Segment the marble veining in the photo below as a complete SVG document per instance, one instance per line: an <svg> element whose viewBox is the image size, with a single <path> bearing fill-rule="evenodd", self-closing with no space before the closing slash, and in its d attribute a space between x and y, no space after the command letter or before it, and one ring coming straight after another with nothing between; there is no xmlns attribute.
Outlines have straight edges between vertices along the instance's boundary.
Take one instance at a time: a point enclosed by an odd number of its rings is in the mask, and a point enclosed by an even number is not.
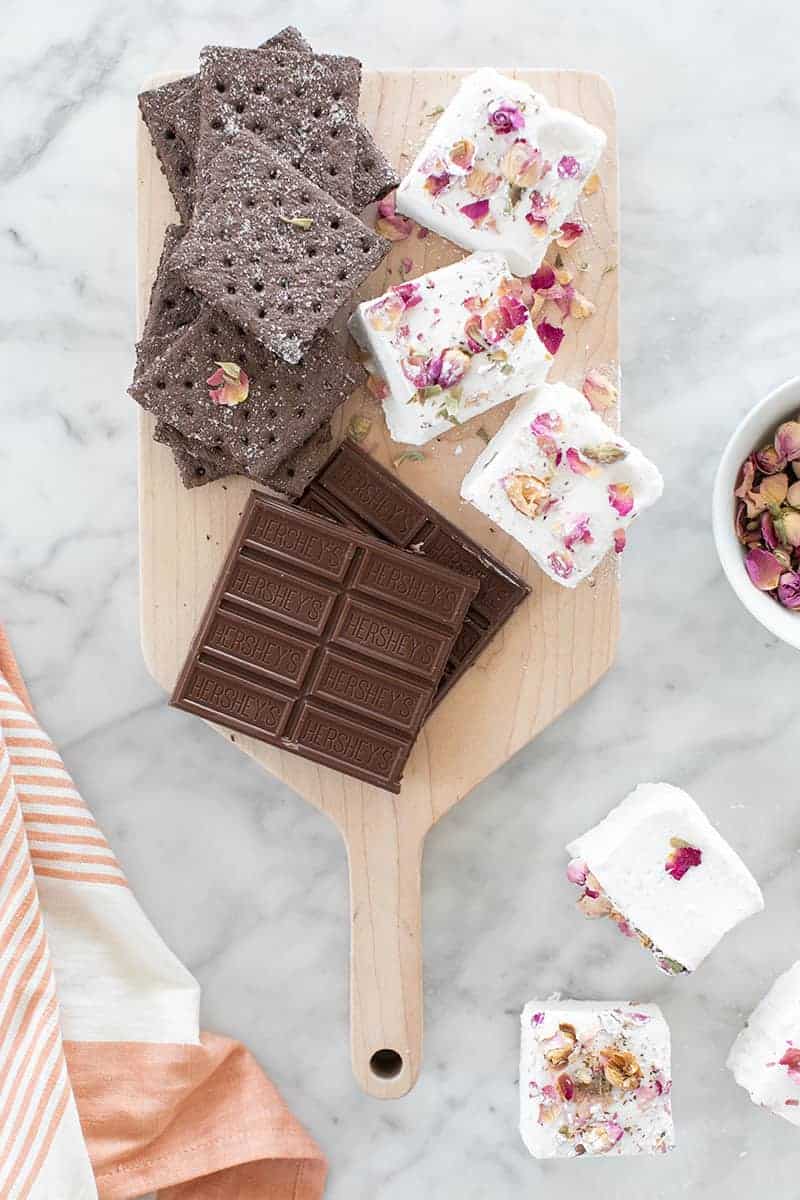
<svg viewBox="0 0 800 1200"><path fill-rule="evenodd" d="M730 429L756 398L797 371L800 156L796 47L800 14L781 0L699 5L688 0L580 0L492 9L477 0L411 0L401 8L325 2L223 5L206 0L43 0L6 13L0 68L6 102L0 111L0 349L4 386L0 470L0 603L41 713L157 926L203 983L205 1023L246 1040L331 1157L330 1200L560 1196L579 1186L606 1200L703 1195L709 1200L756 1195L766 1182L776 1200L796 1196L800 1148L794 1128L754 1108L722 1065L744 1015L797 955L800 817L796 802L800 718L792 684L800 659L755 625L727 588L713 551L709 512L713 467ZM369 65L576 65L607 74L617 90L621 148L624 431L662 466L666 497L632 532L623 570L623 635L615 668L593 693L461 804L429 837L425 865L426 1045L423 1077L410 1097L384 1106L361 1095L351 1077L347 1044L347 895L343 848L332 825L199 723L171 710L145 670L138 643L135 410L126 395L134 335L134 98L139 83L156 69L188 68L206 42L254 43L292 20L322 49L354 51ZM736 929L693 977L660 977L647 955L606 926L582 921L563 873L565 842L595 822L639 781L664 778L690 790L764 887L766 912ZM527 1158L517 1134L518 1012L528 998L558 990L578 996L656 1001L673 1032L677 1151L666 1160L539 1164Z"/></svg>

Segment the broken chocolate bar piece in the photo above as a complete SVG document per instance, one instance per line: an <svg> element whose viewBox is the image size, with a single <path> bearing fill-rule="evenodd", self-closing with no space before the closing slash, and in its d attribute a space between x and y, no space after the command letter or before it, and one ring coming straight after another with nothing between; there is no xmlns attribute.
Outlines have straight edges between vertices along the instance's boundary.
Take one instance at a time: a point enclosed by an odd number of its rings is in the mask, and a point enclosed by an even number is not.
<svg viewBox="0 0 800 1200"><path fill-rule="evenodd" d="M244 475L282 495L295 497L300 496L331 454L333 447L332 429L327 422L271 472L262 478L226 455L221 446L207 447L187 437L164 421L158 421L154 433L154 440L170 447L183 483L187 488L199 486L233 475Z"/></svg>
<svg viewBox="0 0 800 1200"><path fill-rule="evenodd" d="M403 770L470 603L479 584L424 559L254 492L250 498L172 696L172 705L392 792L399 792Z"/></svg>
<svg viewBox="0 0 800 1200"><path fill-rule="evenodd" d="M137 374L129 392L140 405L204 447L218 447L239 464L266 477L326 421L364 378L363 368L347 357L335 339L325 331L314 340L302 364L291 366L255 346L237 327L217 313L205 312L177 338L166 339L166 349ZM242 393L219 397L218 390L207 383L220 369L221 362L240 372L241 385L246 387L246 397L239 403L223 403L218 400L235 399Z"/></svg>
<svg viewBox="0 0 800 1200"><path fill-rule="evenodd" d="M207 186L196 202L193 220L170 260L185 282L202 294L212 307L224 311L265 348L289 363L299 362L313 337L323 328L388 251L390 245L250 133L243 133L215 157Z"/></svg>
<svg viewBox="0 0 800 1200"><path fill-rule="evenodd" d="M351 527L362 529L396 546L414 550L442 566L478 580L480 585L452 651L435 699L437 705L498 632L531 591L525 581L447 520L376 461L351 442L345 441L299 502L301 507Z"/></svg>

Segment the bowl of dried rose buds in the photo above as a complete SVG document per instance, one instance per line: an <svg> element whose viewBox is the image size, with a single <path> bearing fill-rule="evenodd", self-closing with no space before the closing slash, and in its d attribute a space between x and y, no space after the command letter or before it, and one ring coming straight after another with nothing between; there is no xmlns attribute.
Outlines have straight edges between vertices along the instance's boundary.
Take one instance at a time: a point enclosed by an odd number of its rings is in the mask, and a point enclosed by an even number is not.
<svg viewBox="0 0 800 1200"><path fill-rule="evenodd" d="M775 389L751 410L735 430L724 451L715 480L713 500L713 528L718 555L729 582L747 610L773 634L800 650L800 376Z"/></svg>

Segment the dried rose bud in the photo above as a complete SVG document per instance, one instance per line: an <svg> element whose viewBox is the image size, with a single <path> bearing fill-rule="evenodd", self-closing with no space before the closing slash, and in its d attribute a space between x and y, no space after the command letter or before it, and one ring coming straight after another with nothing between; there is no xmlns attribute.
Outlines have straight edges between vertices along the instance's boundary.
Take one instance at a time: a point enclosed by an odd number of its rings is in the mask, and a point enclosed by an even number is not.
<svg viewBox="0 0 800 1200"><path fill-rule="evenodd" d="M789 421L780 425L775 435L775 448L779 455L785 458L788 463L800 459L800 421Z"/></svg>
<svg viewBox="0 0 800 1200"><path fill-rule="evenodd" d="M777 591L778 600L785 607L792 610L800 610L800 573L792 571L781 575Z"/></svg>
<svg viewBox="0 0 800 1200"><path fill-rule="evenodd" d="M753 458L757 467L763 474L768 475L774 474L779 471L783 471L787 465L786 460L777 450L773 444L768 444L754 454Z"/></svg>
<svg viewBox="0 0 800 1200"><path fill-rule="evenodd" d="M800 481L790 485L787 492L787 502L794 508L800 509Z"/></svg>
<svg viewBox="0 0 800 1200"><path fill-rule="evenodd" d="M745 560L745 564L748 575L756 587L763 591L770 591L777 588L783 569L780 562L773 553L758 546L754 546L748 553Z"/></svg>
<svg viewBox="0 0 800 1200"><path fill-rule="evenodd" d="M637 1059L634 1054L628 1051L611 1047L600 1052L600 1058L603 1065L603 1072L606 1079L609 1083L624 1090L635 1090L642 1081L642 1071Z"/></svg>
<svg viewBox="0 0 800 1200"><path fill-rule="evenodd" d="M560 178L577 178L580 172L580 164L574 156L570 155L563 155L559 161L557 167L557 171Z"/></svg>
<svg viewBox="0 0 800 1200"><path fill-rule="evenodd" d="M224 362L214 362L217 369L206 381L209 391L209 396L213 403L223 406L236 406L242 403L248 398L250 381L248 375L238 363Z"/></svg>
<svg viewBox="0 0 800 1200"><path fill-rule="evenodd" d="M800 512L784 506L772 520L774 530L782 545L794 548L800 547ZM773 544L770 549L776 548ZM762 517L762 528L764 519Z"/></svg>
<svg viewBox="0 0 800 1200"><path fill-rule="evenodd" d="M617 389L608 377L594 367L587 373L583 385L583 393L594 411L600 413L607 411L615 404L618 398L618 393Z"/></svg>
<svg viewBox="0 0 800 1200"><path fill-rule="evenodd" d="M548 480L544 480L532 475L519 473L515 473L505 477L501 482L512 505L524 515L533 518L543 515L552 505L552 498Z"/></svg>
<svg viewBox="0 0 800 1200"><path fill-rule="evenodd" d="M761 517L760 522L760 529L761 539L766 545L768 549L773 550L778 546L778 536L776 532L772 516L769 512L764 512Z"/></svg>
<svg viewBox="0 0 800 1200"><path fill-rule="evenodd" d="M504 103L488 114L488 122L497 133L507 134L524 127L525 121L522 111L515 105Z"/></svg>

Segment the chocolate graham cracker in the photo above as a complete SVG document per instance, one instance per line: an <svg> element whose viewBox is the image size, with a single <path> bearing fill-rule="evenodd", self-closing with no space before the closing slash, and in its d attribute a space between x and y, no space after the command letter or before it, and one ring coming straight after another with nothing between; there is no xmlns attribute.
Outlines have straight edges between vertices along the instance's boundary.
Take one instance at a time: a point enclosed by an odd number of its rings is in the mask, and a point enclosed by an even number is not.
<svg viewBox="0 0 800 1200"><path fill-rule="evenodd" d="M176 276L169 262L175 248L185 233L185 226L170 225L165 231L163 247L150 297L147 317L142 332L142 342L147 343L153 338L176 333L196 319L200 310L200 301L192 289Z"/></svg>
<svg viewBox="0 0 800 1200"><path fill-rule="evenodd" d="M185 436L164 421L158 421L153 435L155 441L167 445L171 449L184 486L188 488L199 486L233 475L242 474L284 496L295 497L301 495L333 451L333 439L330 423L325 423L305 442L288 456L273 472L262 477L228 457L221 446L206 447Z"/></svg>
<svg viewBox="0 0 800 1200"><path fill-rule="evenodd" d="M194 205L195 171L195 148L190 148L178 132L176 125L175 108L183 97L191 88L191 78L187 77L148 91L142 92L138 98L141 115L147 127L179 214L184 223L189 219Z"/></svg>
<svg viewBox="0 0 800 1200"><path fill-rule="evenodd" d="M298 362L316 333L323 328L388 251L389 244L283 160L275 151L245 132L216 156L187 232L170 259L175 270L215 308L223 310L263 346L290 363Z"/></svg>
<svg viewBox="0 0 800 1200"><path fill-rule="evenodd" d="M457 528L374 459L350 441L345 441L299 502L301 507L350 527L359 528L396 546L411 549L442 566L478 580L480 587L470 606L461 632L453 647L434 701L437 705L499 631L511 615L531 592L527 583L481 546Z"/></svg>
<svg viewBox="0 0 800 1200"><path fill-rule="evenodd" d="M324 332L313 342L301 364L290 365L272 355L266 355L238 327L219 314L205 311L176 338L169 338L165 350L135 377L129 393L146 409L204 447L220 446L231 459L264 477L272 472L326 421L364 378L363 367L349 359L331 334ZM247 374L249 393L243 402L233 405L217 403L210 397L208 381L220 363L234 364Z"/></svg>
<svg viewBox="0 0 800 1200"><path fill-rule="evenodd" d="M173 693L172 705L392 792L399 792L403 771L477 584L418 556L390 547L369 536L252 493Z"/></svg>
<svg viewBox="0 0 800 1200"><path fill-rule="evenodd" d="M342 58L323 63L306 55L290 54L279 47L254 50L207 46L200 59L200 132L197 156L197 174L203 186L208 182L210 170L219 151L247 131L305 174L311 180L346 206L352 202L356 149L356 111L360 86L360 66L356 60Z"/></svg>

